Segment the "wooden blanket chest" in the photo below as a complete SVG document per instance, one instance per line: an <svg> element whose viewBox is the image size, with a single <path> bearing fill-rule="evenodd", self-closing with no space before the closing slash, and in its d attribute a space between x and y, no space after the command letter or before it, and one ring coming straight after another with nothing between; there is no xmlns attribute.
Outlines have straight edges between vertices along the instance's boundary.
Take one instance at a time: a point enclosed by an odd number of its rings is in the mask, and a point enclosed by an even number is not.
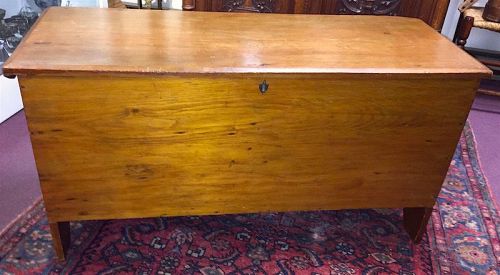
<svg viewBox="0 0 500 275"><path fill-rule="evenodd" d="M305 210L363 208L404 208L404 223L413 240L419 240L441 186L480 79L491 75L490 71L418 19L392 17L355 16L236 14L165 11L51 8L43 16L5 65L4 72L19 78L44 200L57 254L62 259L69 240L69 221L78 220Z"/></svg>

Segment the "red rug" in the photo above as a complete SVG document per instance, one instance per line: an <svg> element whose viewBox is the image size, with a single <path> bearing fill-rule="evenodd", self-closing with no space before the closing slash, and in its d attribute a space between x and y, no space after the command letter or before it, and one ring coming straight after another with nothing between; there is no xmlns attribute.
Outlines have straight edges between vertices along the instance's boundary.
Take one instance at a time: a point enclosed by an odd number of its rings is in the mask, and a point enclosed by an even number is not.
<svg viewBox="0 0 500 275"><path fill-rule="evenodd" d="M499 231L499 216L480 169L470 128L466 127L458 146L429 225L427 234L420 245L413 245L403 228L401 210L379 209L258 214L79 222L72 223L72 245L65 263L55 261L42 202L37 203L0 236L0 273L27 274L41 273L46 274L214 274L437 274L498 274L500 252Z"/></svg>

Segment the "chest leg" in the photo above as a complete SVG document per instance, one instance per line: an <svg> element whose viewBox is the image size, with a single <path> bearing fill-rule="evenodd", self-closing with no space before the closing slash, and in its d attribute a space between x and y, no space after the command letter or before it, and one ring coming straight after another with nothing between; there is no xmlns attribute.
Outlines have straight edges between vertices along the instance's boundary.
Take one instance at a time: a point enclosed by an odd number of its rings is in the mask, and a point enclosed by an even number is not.
<svg viewBox="0 0 500 275"><path fill-rule="evenodd" d="M404 208L403 211L404 224L405 228L410 236L411 240L415 242L415 243L419 243L422 239L423 235L426 231L426 227L429 219L432 213L432 208L422 207L417 207L413 208Z"/></svg>
<svg viewBox="0 0 500 275"><path fill-rule="evenodd" d="M49 223L50 231L53 239L53 243L57 258L62 261L64 260L70 241L70 222L57 222L55 223Z"/></svg>

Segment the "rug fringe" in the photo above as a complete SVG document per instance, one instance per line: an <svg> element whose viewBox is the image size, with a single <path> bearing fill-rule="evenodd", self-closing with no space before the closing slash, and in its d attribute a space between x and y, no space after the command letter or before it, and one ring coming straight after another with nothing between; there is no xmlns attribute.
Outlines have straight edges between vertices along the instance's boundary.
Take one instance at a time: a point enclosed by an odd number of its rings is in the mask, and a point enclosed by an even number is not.
<svg viewBox="0 0 500 275"><path fill-rule="evenodd" d="M5 234L21 219L29 212L35 208L41 203L42 203L42 196L39 196L32 205L31 205L26 208L19 214L1 230L0 231L0 239L2 238L4 234Z"/></svg>
<svg viewBox="0 0 500 275"><path fill-rule="evenodd" d="M478 151L477 144L477 140L474 133L473 127L469 120L468 120L466 124L466 125L470 130L471 135L473 143L474 150L477 161L479 165L479 169L485 181L487 190L492 198L492 202L494 207L497 211L497 213L500 209L496 199L500 199L500 198L496 198L494 197L494 193L492 189L488 179L486 175L484 174L482 160L481 162L481 157Z"/></svg>

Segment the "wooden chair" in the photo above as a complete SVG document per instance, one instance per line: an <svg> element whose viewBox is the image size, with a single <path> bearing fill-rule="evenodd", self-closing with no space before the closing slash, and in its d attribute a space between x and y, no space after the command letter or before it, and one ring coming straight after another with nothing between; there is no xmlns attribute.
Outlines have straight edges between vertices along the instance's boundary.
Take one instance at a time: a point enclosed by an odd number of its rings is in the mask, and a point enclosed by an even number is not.
<svg viewBox="0 0 500 275"><path fill-rule="evenodd" d="M500 33L500 23L491 22L483 19L482 15L484 8L473 7L464 10L461 14L454 37L454 42L459 46L463 48L477 59L490 68L494 72L493 79L489 80L483 80L479 89L477 91L484 94L500 96L500 52L496 51L490 51L467 48L465 46L470 35L472 28L481 28L493 32Z"/></svg>
<svg viewBox="0 0 500 275"><path fill-rule="evenodd" d="M457 45L464 47L471 32L472 28L479 28L488 30L494 32L500 32L500 23L492 22L484 20L482 16L484 8L473 7L465 10L461 15L459 20L457 29L454 40Z"/></svg>

